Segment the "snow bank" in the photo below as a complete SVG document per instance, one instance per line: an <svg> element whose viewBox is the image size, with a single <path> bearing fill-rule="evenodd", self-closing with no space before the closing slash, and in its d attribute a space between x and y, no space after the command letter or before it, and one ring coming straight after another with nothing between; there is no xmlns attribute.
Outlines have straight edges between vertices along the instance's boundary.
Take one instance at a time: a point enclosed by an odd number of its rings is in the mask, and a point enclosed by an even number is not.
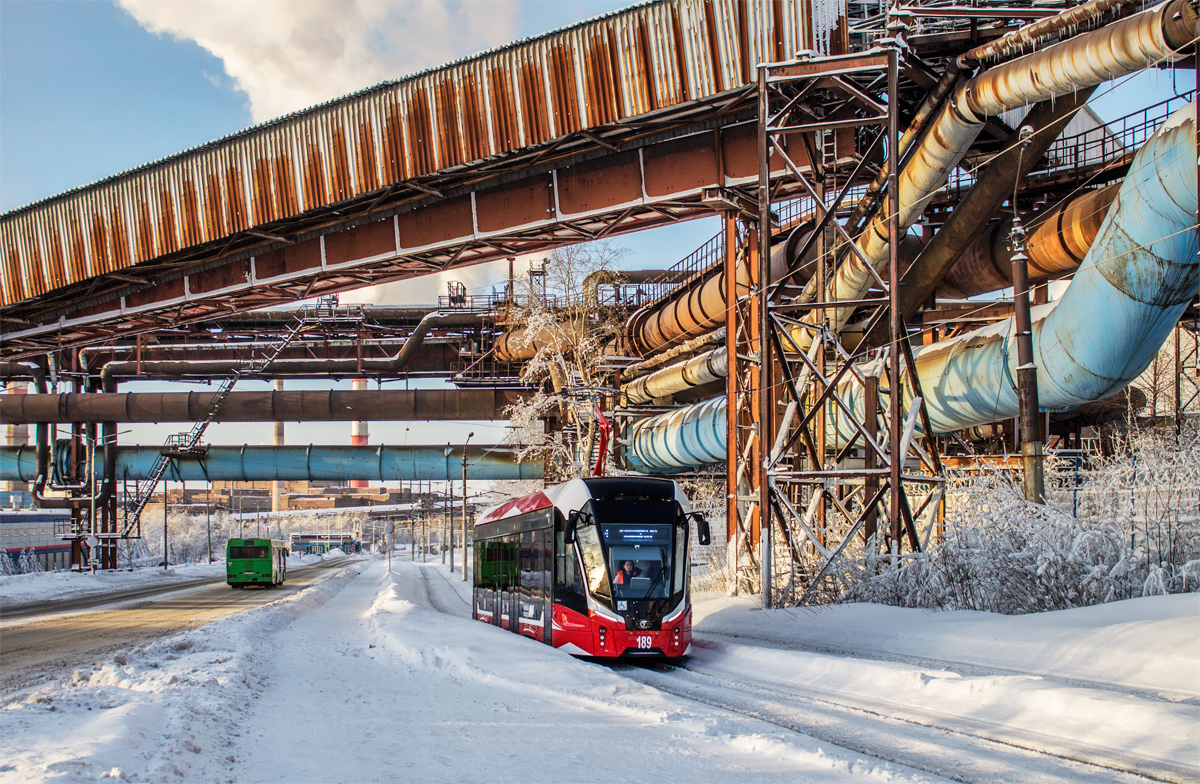
<svg viewBox="0 0 1200 784"><path fill-rule="evenodd" d="M0 745L4 750L0 772L0 782L125 780L165 782L227 780L231 764L227 749L237 740L242 714L264 687L261 672L271 636L288 624L330 598L355 572L338 575L284 600L133 650L121 652L88 668L76 670L68 681L31 691L0 709Z"/></svg>
<svg viewBox="0 0 1200 784"><path fill-rule="evenodd" d="M94 574L59 571L0 577L0 607L37 601L53 600L76 596L97 594L129 588L160 584L168 587L171 583L191 581L198 578L223 576L225 572L224 560L210 564L200 563L175 565L168 572L160 566L140 568L130 571L99 571Z"/></svg>
<svg viewBox="0 0 1200 784"><path fill-rule="evenodd" d="M1071 610L1013 616L974 611L936 611L866 604L848 604L809 609L760 610L758 597L733 598L711 594L698 597L695 606L695 627L699 636L717 635L818 651L848 652L868 656L920 657L941 662L1157 691L1193 699L1200 696L1200 594L1185 594L1139 598Z"/></svg>

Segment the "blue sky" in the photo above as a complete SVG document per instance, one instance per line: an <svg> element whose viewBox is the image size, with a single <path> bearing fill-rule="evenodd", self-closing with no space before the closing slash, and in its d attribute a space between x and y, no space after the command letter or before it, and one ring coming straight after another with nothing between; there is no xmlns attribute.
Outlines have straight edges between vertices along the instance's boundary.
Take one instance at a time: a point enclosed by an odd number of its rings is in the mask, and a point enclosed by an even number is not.
<svg viewBox="0 0 1200 784"><path fill-rule="evenodd" d="M0 211L5 211L243 129L264 119L520 37L531 36L625 6L626 2L543 0L445 3L321 2L198 0L171 3L152 0L121 0L121 5L100 0L0 0ZM643 268L670 266L717 232L717 222L707 219L618 240L630 249L628 266ZM1194 73L1182 70L1144 73L1115 89L1102 88L1092 105L1105 120L1114 118L1194 86ZM437 442L462 437L472 426L439 425L435 432L421 426L419 437L394 426L378 426L389 442ZM267 440L270 428L215 426L212 442ZM348 425L305 426L302 440L348 443ZM139 429L149 443L175 428ZM426 302L433 287L426 286L415 298ZM477 289L487 289L487 281L476 280Z"/></svg>

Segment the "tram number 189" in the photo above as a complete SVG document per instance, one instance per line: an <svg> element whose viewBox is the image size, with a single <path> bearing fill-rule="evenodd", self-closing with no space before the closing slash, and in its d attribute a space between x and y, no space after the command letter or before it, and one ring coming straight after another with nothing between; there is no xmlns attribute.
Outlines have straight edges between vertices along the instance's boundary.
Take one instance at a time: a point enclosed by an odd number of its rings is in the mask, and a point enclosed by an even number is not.
<svg viewBox="0 0 1200 784"><path fill-rule="evenodd" d="M648 635L644 635L636 637L636 644L639 649L650 649L652 646L652 637Z"/></svg>

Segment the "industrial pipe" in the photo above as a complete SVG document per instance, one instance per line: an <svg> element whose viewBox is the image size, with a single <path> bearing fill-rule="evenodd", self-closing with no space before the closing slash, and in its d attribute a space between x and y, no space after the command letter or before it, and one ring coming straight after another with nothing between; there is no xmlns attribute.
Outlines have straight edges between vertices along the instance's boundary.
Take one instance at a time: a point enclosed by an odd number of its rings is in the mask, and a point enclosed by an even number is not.
<svg viewBox="0 0 1200 784"><path fill-rule="evenodd" d="M625 331L633 345L644 355L703 335L723 326L726 319L724 263L717 263L677 288L665 299L642 308L631 315L627 322ZM770 269L772 281L780 278L793 264L809 233L801 228L806 221L802 220L786 231L787 241L773 246ZM751 284L751 273L743 258L739 258L736 267L738 271L736 283L739 296L748 294Z"/></svg>
<svg viewBox="0 0 1200 784"><path fill-rule="evenodd" d="M1196 111L1194 103L1174 113L1137 154L1100 230L1062 299L1033 309L1034 361L1039 370L1039 397L1042 410L1062 411L1118 393L1145 370L1194 295L1199 282L1195 212L1197 200ZM1014 417L1018 410L1015 376L1014 324L1011 318L952 339L914 349L917 371L934 433L941 434ZM711 426L714 419L724 422L726 400L718 398L632 424L627 445L631 467L645 472L677 471L725 459L725 431ZM831 419L828 438L837 447L847 442L856 432L845 416ZM862 386L847 382L838 392L861 419L864 410ZM911 385L903 382L904 409L912 404ZM865 373L879 373L879 361L862 366Z"/></svg>
<svg viewBox="0 0 1200 784"><path fill-rule="evenodd" d="M525 391L510 389L451 389L447 390L410 390L344 391L328 390L231 392L213 418L214 422L356 421L419 421L504 419L503 410L525 398ZM206 416L216 392L183 392L179 393L79 393L0 396L0 419L7 423L88 422L118 423L195 422Z"/></svg>
<svg viewBox="0 0 1200 784"><path fill-rule="evenodd" d="M1196 215L1197 173L1195 103L1174 112L1137 154L1102 227L1062 299L1033 309L1034 361L1038 368L1040 409L1058 412L1117 393L1146 369L1193 297L1198 284ZM942 433L1017 415L1017 397L1014 380L1018 364L1011 344L1014 327L1012 318L965 335L913 350L933 430Z"/></svg>
<svg viewBox="0 0 1200 784"><path fill-rule="evenodd" d="M1042 102L1033 108L1022 121L1021 131L1014 132L1006 141L1006 149L991 160L933 238L901 279L899 297L902 316L909 318L929 299L935 288L968 247L978 240L980 231L1013 194L1016 185L1053 144L1079 108L1085 106L1094 88L1085 88L1059 100ZM883 326L876 329L871 345L882 344L890 330ZM1009 254L1003 253L1003 262L996 267L1007 271L1000 278L1011 280ZM1007 282L997 288L1009 286Z"/></svg>
<svg viewBox="0 0 1200 784"><path fill-rule="evenodd" d="M1171 60L1192 41L1198 11L1190 0L1169 0L1155 8L1115 22L1107 26L990 69L959 86L899 175L899 229L904 232L923 212L924 208L973 144L986 119L1013 108L1037 103ZM875 281L869 266L880 273L889 259L888 214L881 210L856 241L857 252L849 252L827 286L826 301L859 300ZM827 310L832 330L841 331L854 311L854 307ZM811 332L797 328L796 340L803 349L811 343ZM818 316L809 314L805 320L812 324Z"/></svg>
<svg viewBox="0 0 1200 784"><path fill-rule="evenodd" d="M531 360L541 348L550 347L567 354L571 345L569 338L563 331L566 327L556 326L552 327L546 326L533 333L526 327L519 327L501 334L495 342L493 352L496 359L503 362L515 362Z"/></svg>
<svg viewBox="0 0 1200 784"><path fill-rule="evenodd" d="M375 482L398 481L445 481L460 476L463 447L456 446L449 452L442 446L209 446L204 456L173 457L164 478L169 481L329 481L361 478ZM538 461L517 461L516 451L498 447L468 446L466 452L472 478L487 480L522 480L543 478L543 464ZM116 481L147 479L163 447L127 446L116 449ZM33 481L37 470L36 451L27 447L2 447L0 451L0 480ZM103 473L102 460L97 458L98 479L111 480ZM65 471L70 468L64 464L54 468Z"/></svg>
<svg viewBox="0 0 1200 784"><path fill-rule="evenodd" d="M667 397L694 387L713 382L726 377L727 373L727 356L726 349L721 347L672 365L645 376L640 377L622 387L628 406L648 403L658 398Z"/></svg>
<svg viewBox="0 0 1200 784"><path fill-rule="evenodd" d="M1081 27L1134 4L1137 0L1089 0L1055 15L1029 24L987 43L975 47L957 58L955 62L961 66L990 62L1022 55L1043 44L1049 39L1067 31L1075 34Z"/></svg>
<svg viewBox="0 0 1200 784"><path fill-rule="evenodd" d="M356 377L400 375L432 329L450 326L473 326L481 322L484 314L471 312L431 312L423 318L395 356L381 359L343 359L275 360L261 375L272 377L294 377L327 378L333 374ZM213 378L226 376L234 370L240 371L244 377L259 375L253 371L251 360L234 360L170 361L115 361L105 364L101 371L102 379L156 378Z"/></svg>
<svg viewBox="0 0 1200 784"><path fill-rule="evenodd" d="M631 469L644 473L681 470L724 460L726 455L726 397L718 397L678 410L639 420L630 427L627 440L627 463Z"/></svg>
<svg viewBox="0 0 1200 784"><path fill-rule="evenodd" d="M1075 195L1034 217L1026 241L1026 253L1029 258L1030 280L1036 282L1065 277L1075 272L1094 241L1121 184L1115 183L1104 188ZM1009 237L1013 219L1009 216L992 223L979 232L938 286L939 296L966 298L1012 286Z"/></svg>

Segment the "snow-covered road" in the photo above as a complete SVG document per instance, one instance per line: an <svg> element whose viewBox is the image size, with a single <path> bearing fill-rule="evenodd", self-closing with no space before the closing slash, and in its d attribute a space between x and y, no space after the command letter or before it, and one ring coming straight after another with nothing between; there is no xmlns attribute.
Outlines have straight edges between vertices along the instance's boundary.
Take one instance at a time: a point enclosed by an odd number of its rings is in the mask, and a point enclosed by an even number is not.
<svg viewBox="0 0 1200 784"><path fill-rule="evenodd" d="M373 560L287 599L114 657L57 685L40 689L0 710L0 781L94 781L101 776L140 781L760 781L1198 781L1200 596L1164 597L1036 617L1008 618L976 613L930 613L881 607L837 607L817 614L754 610L752 601L713 597L696 603L700 645L686 668L599 666L469 619L466 586L440 566ZM1119 772L1132 767L1150 776L1144 779Z"/></svg>

